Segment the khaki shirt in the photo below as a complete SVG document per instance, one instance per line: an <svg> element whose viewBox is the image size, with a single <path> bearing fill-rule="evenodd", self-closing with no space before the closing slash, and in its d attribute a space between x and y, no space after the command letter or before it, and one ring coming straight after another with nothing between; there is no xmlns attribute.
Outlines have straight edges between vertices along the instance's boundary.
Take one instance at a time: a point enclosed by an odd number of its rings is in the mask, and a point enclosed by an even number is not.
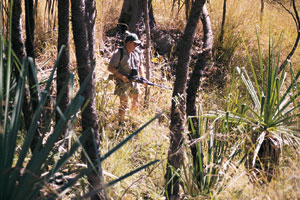
<svg viewBox="0 0 300 200"><path fill-rule="evenodd" d="M139 77L139 70L141 66L141 57L139 52L137 51L139 50L135 50L129 54L128 53L125 47L122 48L122 49L118 49L113 55L110 61L109 65L113 66L118 72L122 74L127 76L131 74L131 70L134 69L136 69ZM120 61L121 54L121 50L123 51L123 56L121 60Z"/></svg>
<svg viewBox="0 0 300 200"><path fill-rule="evenodd" d="M140 76L140 70L142 62L141 54L137 49L133 51L129 54L128 53L125 47L121 48L123 49L119 49L113 54L111 59L109 65L113 67L120 73L124 75L129 76L131 73L132 69L135 69L137 72L137 76ZM115 93L117 95L139 94L139 84L136 82L129 82L125 83L120 79L117 78ZM121 50L123 51L123 55L121 60L120 61L121 54Z"/></svg>

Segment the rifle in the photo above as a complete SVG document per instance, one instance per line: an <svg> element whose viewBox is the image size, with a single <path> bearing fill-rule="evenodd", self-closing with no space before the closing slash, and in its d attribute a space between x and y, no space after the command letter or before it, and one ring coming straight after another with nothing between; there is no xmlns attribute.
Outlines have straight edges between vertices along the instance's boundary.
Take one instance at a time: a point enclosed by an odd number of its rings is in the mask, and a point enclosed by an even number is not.
<svg viewBox="0 0 300 200"><path fill-rule="evenodd" d="M134 76L127 76L129 80L135 82L140 83L144 83L142 84L146 83L147 85L161 87L159 88L170 90L172 90L172 88L161 85L151 82L148 80L142 77Z"/></svg>
<svg viewBox="0 0 300 200"><path fill-rule="evenodd" d="M142 77L138 77L137 75L137 71L134 69L132 69L131 73L129 75L125 75L130 81L144 84L145 82L148 85L152 86L156 86L161 88L163 89L172 90L172 88L161 85L151 82L148 80ZM116 77L112 74L110 74L108 78L108 80L116 80Z"/></svg>
<svg viewBox="0 0 300 200"><path fill-rule="evenodd" d="M148 80L142 77L138 77L137 75L137 71L136 69L132 69L130 74L128 75L127 76L129 80L135 82L140 83L144 83L142 84L146 83L147 85L161 87L159 88L170 90L172 90L172 88L161 85L151 82Z"/></svg>

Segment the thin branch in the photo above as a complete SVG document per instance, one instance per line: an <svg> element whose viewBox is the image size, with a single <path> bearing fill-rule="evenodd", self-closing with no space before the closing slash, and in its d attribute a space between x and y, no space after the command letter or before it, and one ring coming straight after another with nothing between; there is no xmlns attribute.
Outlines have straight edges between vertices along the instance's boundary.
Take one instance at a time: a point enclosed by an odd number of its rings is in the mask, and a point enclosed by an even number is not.
<svg viewBox="0 0 300 200"><path fill-rule="evenodd" d="M290 59L293 55L298 45L300 38L300 29L299 25L300 21L299 17L295 3L295 0L293 0L293 9L295 13L295 17L292 12L286 9L282 4L277 1L279 4L291 14L295 22L297 30L297 37L295 42L291 51L288 55L287 57L281 65L279 69L278 74L284 69Z"/></svg>
<svg viewBox="0 0 300 200"><path fill-rule="evenodd" d="M277 0L276 2L286 11L291 15L296 25L296 27L298 27L298 23L296 18L292 12L291 11L291 10L286 8L281 2Z"/></svg>

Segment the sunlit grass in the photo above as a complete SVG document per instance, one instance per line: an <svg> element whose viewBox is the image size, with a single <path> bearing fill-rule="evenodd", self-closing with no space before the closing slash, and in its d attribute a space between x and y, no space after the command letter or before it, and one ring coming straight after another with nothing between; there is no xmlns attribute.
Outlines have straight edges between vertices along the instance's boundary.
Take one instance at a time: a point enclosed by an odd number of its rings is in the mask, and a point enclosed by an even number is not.
<svg viewBox="0 0 300 200"><path fill-rule="evenodd" d="M113 95L114 83L106 80L108 76L107 65L108 59L101 56L98 51L105 39L105 31L116 26L122 7L122 2L117 0L102 0L97 2L96 40L95 51L97 59L96 72L97 106L98 110L100 131L103 138L101 145L101 151L102 155L114 146L123 138L134 131L133 124L138 127L146 122L156 114L164 110L166 111L160 119L151 124L135 138L103 163L104 176L106 181L116 178L153 159L158 159L162 161L144 172L135 175L117 184L108 190L110 198L137 199L142 196L148 196L154 199L162 199L163 193L165 166L169 143L169 130L171 98L171 92L152 87L149 107L141 109L138 113L129 112L127 117L128 122L122 134L118 132L117 117L119 102L117 96ZM262 47L268 47L269 29L273 36L278 37L283 31L282 55L281 59L284 59L291 49L297 34L294 23L289 15L278 6L265 4L264 20L260 23L260 1L238 0L229 0L227 4L226 28L230 34L224 37L228 40L242 36L245 38L250 54L256 54L255 48L257 44L255 30L259 31ZM300 195L299 177L300 171L299 149L298 154L294 152L288 156L282 157L284 161L280 169L281 173L280 177L267 186L255 187L248 183L248 178L242 167L230 169L226 176L231 179L230 186L221 193L215 196L219 199L251 199L256 198L261 199L265 198L278 199L296 199ZM166 30L175 29L183 31L186 23L184 6L177 15L177 5L174 9L174 13L171 12L172 0L153 0L154 14L158 27ZM46 66L51 66L57 50L55 42L57 35L56 28L52 33L48 33L43 23L37 25L36 34L38 49L37 65L42 66L49 62ZM220 91L212 85L204 91L199 92L204 111L221 108L226 104L226 90ZM219 32L222 16L223 0L211 0L208 7L212 22L215 40ZM239 44L227 66L230 72L237 66L248 66L245 48ZM72 33L70 29L71 53L71 70L76 73L76 62L72 40ZM292 58L292 63L299 63L300 59L299 48ZM153 81L160 80L160 72L153 72ZM43 18L44 5L41 1L40 6L39 18ZM172 81L157 82L164 85L172 86ZM198 35L202 35L202 26L199 22ZM295 64L292 66L299 69L300 65ZM48 73L41 70L41 74ZM140 95L143 102L144 95ZM229 76L229 84L231 74Z"/></svg>
<svg viewBox="0 0 300 200"><path fill-rule="evenodd" d="M287 20L291 22L291 18L285 13L273 7L266 6L265 11L264 20L261 24L259 21L259 2L255 3L247 1L229 1L227 21L229 28L233 28L233 33L239 36L243 35L246 39L250 49L254 49L257 44L255 33L256 28L260 31L262 47L268 45L269 26L271 28L271 34L277 32L285 31L288 38L296 34L293 26L284 29L281 24L286 24ZM154 157L162 160L166 159L168 149L169 119L167 113L162 125L157 125L157 122L151 125L139 135L139 137L131 143L123 147L124 150L115 155L103 165L103 169L116 176L119 176L126 171L129 171L135 167L132 163L139 162L143 163L148 159ZM139 175L134 176L120 184L116 185L109 193L112 197L119 198L121 197L130 199L140 197L143 193L147 193L156 199L162 198L163 180L165 164L161 164L153 173L150 177L143 181L139 180ZM227 180L231 179L231 186L215 197L222 199L242 199L249 199L257 197L256 190L260 191L259 197L266 198L266 194L274 194L269 197L277 197L273 189L279 189L280 182L275 181L268 187L255 187L250 184L244 168L233 168L228 171ZM149 109L142 110L142 113L130 113L130 121L140 124L154 114L162 110L169 110L171 94L157 89L152 89L152 95L150 101ZM170 9L165 6L155 7L169 1L154 1L154 11L155 16L159 26L166 29L182 29L186 20L182 18L184 14L180 13L181 18L177 20L173 20L176 16L170 14ZM209 90L200 93L203 104L205 110L215 109L223 107L226 103L226 90L221 93L212 87L213 92ZM118 105L118 100L112 95L114 85L110 82L107 86L110 96L107 111L109 109L108 124L113 124L105 129L106 137L116 134L114 131L116 123L115 123ZM222 1L211 1L209 6L211 14L214 29L217 33L220 24L222 7ZM238 46L235 56L232 60L231 67L238 65L248 65L248 61L244 59L246 54L245 50L243 46ZM287 55L294 40L290 39L284 42L282 54ZM100 77L107 77L106 65L102 64L97 71ZM103 146L109 147L109 144L117 141L106 139ZM167 23L171 18L174 23ZM136 180L137 184L129 185ZM136 156L133 161L131 154ZM282 188L282 192L288 189ZM170 15L170 19L165 17ZM277 23L277 19L282 23ZM257 52L253 50L253 55ZM156 183L150 187L151 183ZM127 190L126 195L123 194ZM153 75L158 77L158 74ZM292 187L297 188L297 186Z"/></svg>
<svg viewBox="0 0 300 200"><path fill-rule="evenodd" d="M276 199L280 200L283 199L298 199L300 192L300 187L299 183L300 179L299 172L300 174L299 166L300 158L299 153L299 149L297 150L288 147L284 149L284 155L282 155L282 163L279 168L279 175L276 180L272 180L272 182L267 185L259 186L255 186L249 182L247 175L243 167L236 169L232 169L233 173L232 174L231 180L227 187L220 194L216 195L217 199ZM298 151L298 153L295 152Z"/></svg>
<svg viewBox="0 0 300 200"><path fill-rule="evenodd" d="M269 32L277 41L281 33L283 33L283 42L281 48L282 48L281 61L283 61L291 50L297 36L297 32L295 24L291 16L278 5L274 3L272 4L265 3L264 16L262 21L260 21L260 1L234 0L229 0L227 3L227 11L225 29L225 38L226 36L226 31L232 34L244 37L250 50L254 54L256 54L255 47L257 45L255 31L258 30L261 37L261 43L262 47L268 47L268 38ZM222 18L223 0L215 0L217 1L212 1L208 4L214 32L215 40L217 40L217 34L219 34ZM242 66L247 64L246 60L241 60L238 58L246 56L245 50L242 45L239 45L237 49L230 67ZM300 61L299 52L299 47L292 58L292 63L297 63ZM230 34L228 38L230 40L231 36ZM293 67L298 68L298 65Z"/></svg>

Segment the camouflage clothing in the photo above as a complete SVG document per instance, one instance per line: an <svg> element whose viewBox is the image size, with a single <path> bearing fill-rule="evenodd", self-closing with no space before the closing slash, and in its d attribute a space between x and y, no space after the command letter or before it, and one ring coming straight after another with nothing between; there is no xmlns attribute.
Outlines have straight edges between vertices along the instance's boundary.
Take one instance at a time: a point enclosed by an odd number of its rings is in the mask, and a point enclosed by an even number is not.
<svg viewBox="0 0 300 200"><path fill-rule="evenodd" d="M134 69L139 73L139 69L141 65L141 58L139 52L136 50L132 52L129 55L125 47L121 48L123 49L118 49L113 55L110 61L109 65L113 66L118 72L122 74L127 76L131 74L131 70ZM121 96L122 95L138 94L139 92L139 87L138 83L134 82L128 82L126 83L119 79L117 79L116 82L115 95ZM121 60L120 61L121 56L121 52L119 51L123 51L123 55Z"/></svg>

